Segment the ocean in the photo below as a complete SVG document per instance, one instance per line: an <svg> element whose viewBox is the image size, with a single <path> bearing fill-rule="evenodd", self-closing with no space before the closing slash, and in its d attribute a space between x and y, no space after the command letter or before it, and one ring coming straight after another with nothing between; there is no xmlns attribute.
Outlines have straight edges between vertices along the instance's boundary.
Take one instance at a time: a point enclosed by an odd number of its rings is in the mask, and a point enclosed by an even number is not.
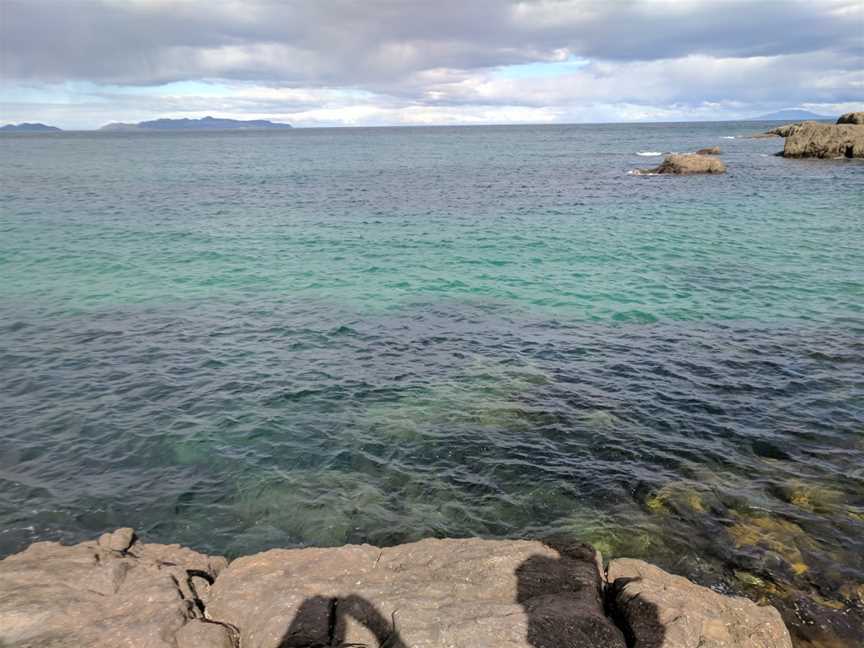
<svg viewBox="0 0 864 648"><path fill-rule="evenodd" d="M789 160L774 156L783 140L740 138L774 124L725 123L484 127L297 129L285 132L4 134L0 146L0 556L39 540L79 541L115 527L132 526L149 541L179 542L205 552L239 555L273 547L359 543L389 545L431 536L542 537L554 534L594 543L607 557L638 556L718 589L776 603L797 637L834 636L851 643L864 626L864 160ZM721 176L639 176L627 172L659 164L661 153L720 145L729 172Z"/></svg>

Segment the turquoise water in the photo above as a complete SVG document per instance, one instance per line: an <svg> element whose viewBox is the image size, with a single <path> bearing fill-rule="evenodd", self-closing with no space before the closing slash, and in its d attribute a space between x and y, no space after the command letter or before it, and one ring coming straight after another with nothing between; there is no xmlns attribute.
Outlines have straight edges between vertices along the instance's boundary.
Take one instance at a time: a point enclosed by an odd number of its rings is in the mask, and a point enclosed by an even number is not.
<svg viewBox="0 0 864 648"><path fill-rule="evenodd" d="M295 130L284 133L78 134L3 136L0 145L0 555L40 539L79 540L116 526L132 525L148 538L233 555L275 546L356 542L391 544L429 536L537 537L559 532L593 542L608 555L642 556L717 588L777 603L798 637L836 636L850 642L864 630L864 164L857 160L797 161L773 157L783 140L727 139L770 124L715 124ZM718 143L730 173L715 177L659 177L627 175L663 159L635 153L692 150Z"/></svg>

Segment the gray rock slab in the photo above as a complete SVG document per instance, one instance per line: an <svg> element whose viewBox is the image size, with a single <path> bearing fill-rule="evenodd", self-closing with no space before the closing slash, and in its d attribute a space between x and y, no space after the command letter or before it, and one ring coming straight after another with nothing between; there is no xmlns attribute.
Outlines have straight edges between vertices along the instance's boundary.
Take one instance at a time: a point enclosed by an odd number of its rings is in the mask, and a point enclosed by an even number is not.
<svg viewBox="0 0 864 648"><path fill-rule="evenodd" d="M176 648L178 633L192 620L202 616L189 585L189 569L212 580L226 564L223 558L210 557L180 546L136 543L130 528L102 539L70 546L49 542L35 543L24 551L0 561L0 645L11 645L17 648L92 647ZM187 642L183 648L199 648L196 644Z"/></svg>
<svg viewBox="0 0 864 648"><path fill-rule="evenodd" d="M653 565L635 559L618 559L611 561L607 571L609 593L620 624L628 635L633 645L639 648L792 648L791 638L777 610L770 606L760 606L745 598L723 595L695 584L683 577L672 575Z"/></svg>

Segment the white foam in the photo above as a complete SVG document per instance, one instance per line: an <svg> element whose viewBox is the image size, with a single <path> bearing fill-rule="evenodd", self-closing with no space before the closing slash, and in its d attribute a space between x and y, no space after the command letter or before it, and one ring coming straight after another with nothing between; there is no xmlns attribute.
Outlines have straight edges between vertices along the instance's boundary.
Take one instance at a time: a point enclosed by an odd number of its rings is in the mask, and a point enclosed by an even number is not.
<svg viewBox="0 0 864 648"><path fill-rule="evenodd" d="M737 138L734 136L722 136L719 138L723 139L727 139L732 140Z"/></svg>
<svg viewBox="0 0 864 648"><path fill-rule="evenodd" d="M635 154L638 156L648 156L652 157L661 156L662 154L661 152L651 151L640 151Z"/></svg>
<svg viewBox="0 0 864 648"><path fill-rule="evenodd" d="M628 175L645 176L655 176L660 174L648 171L644 171L639 169L634 169L627 172Z"/></svg>

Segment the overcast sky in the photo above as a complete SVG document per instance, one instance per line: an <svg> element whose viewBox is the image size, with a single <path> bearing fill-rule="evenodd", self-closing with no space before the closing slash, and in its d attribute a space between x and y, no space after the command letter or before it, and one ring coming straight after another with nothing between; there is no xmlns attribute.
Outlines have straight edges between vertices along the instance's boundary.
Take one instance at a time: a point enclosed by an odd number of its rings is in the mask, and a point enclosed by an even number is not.
<svg viewBox="0 0 864 648"><path fill-rule="evenodd" d="M373 0L0 0L0 122L40 121L68 128L94 128L110 121L136 121L161 117L200 117L267 118L300 126L575 122L737 118L795 106L832 115L864 105L864 0Z"/></svg>

